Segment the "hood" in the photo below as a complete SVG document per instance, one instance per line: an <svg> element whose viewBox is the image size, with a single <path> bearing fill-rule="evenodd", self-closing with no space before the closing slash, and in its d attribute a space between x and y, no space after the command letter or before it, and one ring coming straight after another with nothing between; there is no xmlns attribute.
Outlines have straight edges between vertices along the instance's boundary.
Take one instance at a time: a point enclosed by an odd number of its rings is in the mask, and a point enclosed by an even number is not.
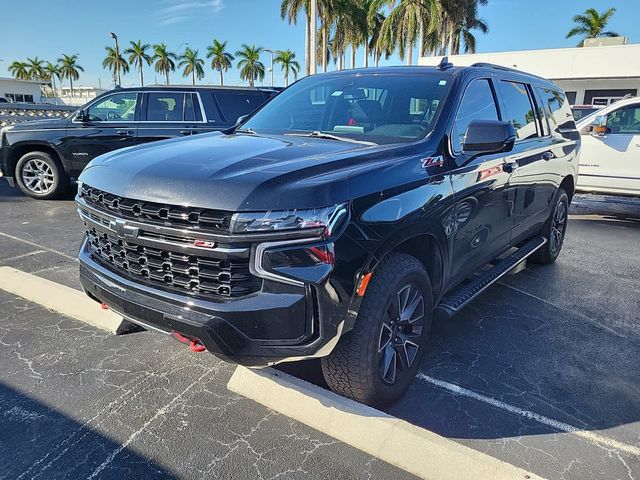
<svg viewBox="0 0 640 480"><path fill-rule="evenodd" d="M349 200L347 178L350 172L368 162L380 161L381 153L390 146L371 146L326 139L290 136L268 136L241 134L230 135L214 133L151 143L147 145L108 153L93 160L80 176L81 182L116 195L152 202L235 211L248 211L328 206Z"/></svg>
<svg viewBox="0 0 640 480"><path fill-rule="evenodd" d="M57 128L63 128L67 127L68 119L66 118L55 118L53 119L35 120L31 120L14 124L12 130L14 131L44 129L42 130Z"/></svg>

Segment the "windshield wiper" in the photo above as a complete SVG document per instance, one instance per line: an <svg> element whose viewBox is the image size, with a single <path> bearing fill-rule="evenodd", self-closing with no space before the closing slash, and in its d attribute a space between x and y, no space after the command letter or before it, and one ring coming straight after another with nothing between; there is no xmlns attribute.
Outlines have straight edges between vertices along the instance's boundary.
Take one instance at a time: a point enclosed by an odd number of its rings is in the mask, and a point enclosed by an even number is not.
<svg viewBox="0 0 640 480"><path fill-rule="evenodd" d="M346 142L373 146L378 144L368 141L354 139L349 137L343 137L320 131L313 131L309 133L286 133L283 135L293 136L297 136L318 138L329 139Z"/></svg>
<svg viewBox="0 0 640 480"><path fill-rule="evenodd" d="M250 128L246 128L248 129L237 129L233 132L236 133L243 133L247 134L256 135L257 133L257 132Z"/></svg>

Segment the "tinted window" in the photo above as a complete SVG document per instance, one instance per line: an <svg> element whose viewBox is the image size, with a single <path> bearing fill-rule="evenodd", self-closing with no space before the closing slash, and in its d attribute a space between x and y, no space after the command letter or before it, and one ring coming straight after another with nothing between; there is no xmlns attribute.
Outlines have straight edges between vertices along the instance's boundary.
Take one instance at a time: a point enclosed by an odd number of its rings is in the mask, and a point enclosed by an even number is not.
<svg viewBox="0 0 640 480"><path fill-rule="evenodd" d="M538 88L538 94L541 100L543 108L549 120L552 130L576 129L573 114L569 103L566 97L562 92L553 90Z"/></svg>
<svg viewBox="0 0 640 480"><path fill-rule="evenodd" d="M148 94L147 107L147 121L175 122L188 121L195 121L195 115L191 93L153 92Z"/></svg>
<svg viewBox="0 0 640 480"><path fill-rule="evenodd" d="M259 132L278 134L307 134L317 130L339 136L372 141L377 143L406 142L420 138L430 132L449 88L448 74L435 73L431 74L410 75L404 74L367 74L349 75L343 74L306 77L279 94L251 118L244 126Z"/></svg>
<svg viewBox="0 0 640 480"><path fill-rule="evenodd" d="M576 108L572 108L572 113L575 120L577 121L593 113L599 109L593 108L582 108L578 107Z"/></svg>
<svg viewBox="0 0 640 480"><path fill-rule="evenodd" d="M235 123L239 117L249 114L259 107L269 98L269 94L265 92L253 91L235 91L231 90L227 91L220 90L215 92L215 96L222 111L222 113L227 122L231 123Z"/></svg>
<svg viewBox="0 0 640 480"><path fill-rule="evenodd" d="M607 126L609 134L640 134L640 105L635 105L618 109L607 116Z"/></svg>
<svg viewBox="0 0 640 480"><path fill-rule="evenodd" d="M491 86L488 79L481 79L479 80L474 80L467 88L460 104L454 125L452 143L455 152L462 152L462 145L466 131L470 123L475 120L499 120L498 112Z"/></svg>
<svg viewBox="0 0 640 480"><path fill-rule="evenodd" d="M134 92L124 92L117 94L111 95L100 100L88 108L87 113L91 121L133 121L135 117L135 113L138 95Z"/></svg>
<svg viewBox="0 0 640 480"><path fill-rule="evenodd" d="M501 91L505 106L505 111L504 120L512 123L516 131L517 140L522 140L538 136L535 113L526 85L521 83L515 82L501 81Z"/></svg>

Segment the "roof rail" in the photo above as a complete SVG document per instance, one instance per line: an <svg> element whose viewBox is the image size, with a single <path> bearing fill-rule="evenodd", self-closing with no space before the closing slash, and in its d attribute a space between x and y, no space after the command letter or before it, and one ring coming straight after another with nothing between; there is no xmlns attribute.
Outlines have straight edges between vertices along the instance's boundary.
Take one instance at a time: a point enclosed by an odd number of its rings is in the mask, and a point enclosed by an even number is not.
<svg viewBox="0 0 640 480"><path fill-rule="evenodd" d="M512 72L524 74L534 77L542 79L548 81L548 80L543 77L533 74L514 68L496 64L485 62L477 62L471 65L471 67L491 68L499 70Z"/></svg>
<svg viewBox="0 0 640 480"><path fill-rule="evenodd" d="M448 57L449 56L444 56L440 62L437 67L440 70L445 70L453 67L454 66L453 63L449 62Z"/></svg>

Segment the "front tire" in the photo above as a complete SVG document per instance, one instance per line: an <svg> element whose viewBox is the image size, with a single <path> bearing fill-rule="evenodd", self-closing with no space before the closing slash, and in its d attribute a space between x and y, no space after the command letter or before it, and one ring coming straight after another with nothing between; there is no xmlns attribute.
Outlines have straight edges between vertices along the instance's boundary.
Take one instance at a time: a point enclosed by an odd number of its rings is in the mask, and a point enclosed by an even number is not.
<svg viewBox="0 0 640 480"><path fill-rule="evenodd" d="M556 260L560 253L564 240L568 219L569 203L568 194L560 187L556 195L554 208L549 218L542 229L541 233L547 240L546 244L536 251L530 258L533 263L544 264L551 264Z"/></svg>
<svg viewBox="0 0 640 480"><path fill-rule="evenodd" d="M69 184L69 180L61 164L53 156L48 153L38 151L34 151L23 155L16 164L15 175L16 182L21 191L32 198L46 200L57 198L64 194Z"/></svg>
<svg viewBox="0 0 640 480"><path fill-rule="evenodd" d="M399 253L391 253L383 261L374 274L361 305L353 331L343 337L330 355L321 359L322 371L328 385L334 392L375 407L387 407L402 396L413 380L424 355L432 318L432 292L429 277L422 263L410 255Z"/></svg>

